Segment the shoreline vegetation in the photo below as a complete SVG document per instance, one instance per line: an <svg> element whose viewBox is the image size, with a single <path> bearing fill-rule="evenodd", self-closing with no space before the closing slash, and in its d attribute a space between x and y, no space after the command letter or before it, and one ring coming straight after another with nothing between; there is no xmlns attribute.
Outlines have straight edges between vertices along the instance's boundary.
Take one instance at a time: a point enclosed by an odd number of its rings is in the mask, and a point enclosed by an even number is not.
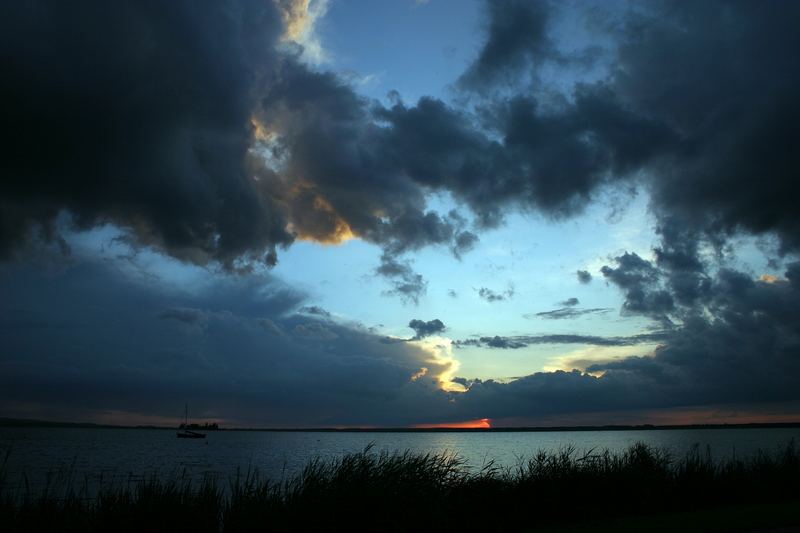
<svg viewBox="0 0 800 533"><path fill-rule="evenodd" d="M800 421L791 422L741 423L655 425L650 424L634 425L561 426L538 426L474 428L448 427L421 428L413 427L330 427L284 428L221 427L216 423L190 424L185 428L215 431L260 431L283 432L339 432L390 433L394 432L425 433L452 432L480 433L503 432L542 432L660 430L715 429L753 429L800 428ZM25 428L36 428L117 429L148 429L173 430L177 427L183 428L186 424L179 424L175 426L149 425L120 425L74 422L66 422L26 419L0 418L0 427Z"/></svg>
<svg viewBox="0 0 800 533"><path fill-rule="evenodd" d="M3 482L9 455L0 465L0 523L5 531L169 531L218 532L322 530L331 531L489 530L556 531L751 531L800 525L800 449L793 441L775 453L761 452L746 458L715 460L708 449L695 448L681 458L672 457L665 451L639 442L621 453L593 450L579 454L573 446L554 452L540 452L507 469L489 462L475 469L453 454L379 453L369 447L333 460L313 460L297 475L279 483L261 478L255 470L222 481L208 477L197 483L177 475L170 479L156 477L120 485L103 487L90 497L80 486L69 482L66 487L47 487L35 494L24 487L8 488Z"/></svg>

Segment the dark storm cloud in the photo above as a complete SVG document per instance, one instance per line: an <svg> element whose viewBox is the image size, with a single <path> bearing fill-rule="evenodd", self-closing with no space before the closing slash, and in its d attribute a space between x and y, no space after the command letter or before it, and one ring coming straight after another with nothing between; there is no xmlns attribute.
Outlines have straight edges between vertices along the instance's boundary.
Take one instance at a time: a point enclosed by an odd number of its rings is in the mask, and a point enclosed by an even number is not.
<svg viewBox="0 0 800 533"><path fill-rule="evenodd" d="M684 148L654 184L655 201L661 210L683 218L683 223L715 232L741 229L757 233L772 231L780 235L785 249L796 249L800 242L800 217L791 200L800 192L797 183L798 161L791 155L799 134L794 126L800 118L800 107L794 95L800 87L800 73L795 56L785 52L800 47L800 37L794 28L800 17L800 5L772 1L756 4L745 2L692 4L668 3L661 9L634 22L636 28L625 34L620 54L621 67L627 72L617 75L616 90L639 109L651 109L674 129L684 132ZM770 176L762 181L755 176ZM652 75L668 83L657 82Z"/></svg>
<svg viewBox="0 0 800 533"><path fill-rule="evenodd" d="M416 332L415 339L420 339L434 334L443 332L446 329L444 323L438 319L427 321L416 319L412 319L407 326Z"/></svg>
<svg viewBox="0 0 800 533"><path fill-rule="evenodd" d="M526 318L559 319L571 319L580 317L585 315L600 314L605 314L614 310L611 308L582 308L567 307L554 310L522 315Z"/></svg>
<svg viewBox="0 0 800 533"><path fill-rule="evenodd" d="M547 35L548 4L544 2L531 2L523 0L503 0L486 3L487 31L487 39L476 60L461 77L459 83L463 86L479 90L485 89L493 84L513 81L529 68L529 64L540 62L550 57L554 50Z"/></svg>
<svg viewBox="0 0 800 533"><path fill-rule="evenodd" d="M702 239L693 228L684 225L673 217L662 217L662 221L657 230L661 238L660 246L654 249L656 258L655 263L662 272L665 282L669 286L674 302L679 305L690 306L707 297L711 286L711 278L706 272L708 267L701 259L698 246ZM715 239L710 243L719 250L722 246L722 241Z"/></svg>
<svg viewBox="0 0 800 533"><path fill-rule="evenodd" d="M592 276L588 271L582 270L578 270L576 273L578 281L583 284L587 284L591 282L592 278Z"/></svg>
<svg viewBox="0 0 800 533"><path fill-rule="evenodd" d="M713 318L700 313L698 307L684 310L684 326L671 335L669 342L659 348L653 358L634 358L597 365L589 370L601 370L620 376L637 375L666 384L681 385L683 397L697 404L710 401L783 401L796 399L797 373L800 368L800 359L797 355L800 347L800 296L789 283L753 281L749 276L730 270L721 270L713 279L704 307Z"/></svg>
<svg viewBox="0 0 800 533"><path fill-rule="evenodd" d="M551 216L566 216L582 209L598 186L627 177L647 162L655 159L671 141L673 134L662 125L629 111L605 86L584 86L576 90L575 103L554 111L544 108L531 96L521 95L485 105L479 119L486 129L477 128L475 117L432 98L421 98L414 107L399 102L389 108L380 108L375 111L377 117L389 126L382 131L386 150L383 161L390 162L403 174L419 185L450 192L473 211L480 227L493 227L502 221L507 206L540 210Z"/></svg>
<svg viewBox="0 0 800 533"><path fill-rule="evenodd" d="M578 298L572 297L559 303L559 305L565 306L566 307L570 307L578 305L580 303Z"/></svg>
<svg viewBox="0 0 800 533"><path fill-rule="evenodd" d="M514 294L514 290L513 287L509 287L506 291L500 292L495 291L491 289L485 287L481 287L478 291L479 297L490 303L493 302L503 301L512 298Z"/></svg>
<svg viewBox="0 0 800 533"><path fill-rule="evenodd" d="M273 3L243 0L197 8L191 3L124 2L113 7L99 2L68 8L57 2L3 6L2 46L15 52L4 56L0 104L9 156L3 160L2 208L0 218L0 254L7 256L36 230L47 239L59 241L56 215L65 210L80 229L110 222L126 229L131 244L152 246L183 260L204 264L214 260L230 268L245 269L253 259L275 264L275 246L288 246L297 238L336 243L355 235L380 245L396 263L402 254L435 244L449 249L457 258L472 249L479 239L461 214L427 211L420 168L414 168L414 180L406 175L407 166L444 154L439 150L413 157L401 151L415 131L393 132L383 126L392 112L364 99L335 74L310 70L289 53L275 51L283 28ZM393 293L415 300L425 291L422 276L406 272L393 279ZM455 123L450 127L481 140L483 136Z"/></svg>
<svg viewBox="0 0 800 533"><path fill-rule="evenodd" d="M592 194L598 187L633 177L636 170L660 159L675 142L675 134L664 125L646 116L634 113L605 85L583 86L576 87L573 95L574 103L554 111L546 109L534 96L518 95L494 107L494 126L504 135L504 146L515 167L511 181L505 184L506 189L516 189L514 195L526 205L556 216L567 216L581 211L592 198Z"/></svg>
<svg viewBox="0 0 800 533"><path fill-rule="evenodd" d="M271 3L241 1L199 9L185 2L100 4L67 9L59 3L10 3L3 7L2 48L16 52L4 56L1 105L9 156L3 160L3 201L0 241L6 256L39 222L45 235L56 240L55 214L66 209L82 229L109 221L127 228L136 242L155 246L177 257L200 263L215 260L236 268L254 257L275 262L274 246L289 245L296 237L335 243L355 235L378 244L394 259L425 246L442 246L459 256L473 247L478 236L461 215L428 210L425 195L443 190L475 214L475 228L497 226L511 207L559 217L572 215L591 201L599 187L636 180L650 188L657 217L694 230L702 238L719 238L734 230L777 233L785 250L797 249L800 218L795 208L797 163L794 157L800 76L792 51L800 44L795 25L800 7L783 3L660 3L595 19L618 21L604 30L613 44L606 78L560 89L561 96L513 83L503 95L479 100L474 111L426 97L409 106L396 95L389 106L366 100L333 73L310 70L288 53L275 53L282 22ZM557 68L573 59L550 38L550 3L510 2L489 3L486 41L461 81L462 87L490 87L546 63ZM412 294L422 285L410 275L397 279L392 294ZM685 279L686 298L698 280Z"/></svg>
<svg viewBox="0 0 800 533"><path fill-rule="evenodd" d="M279 132L278 144L284 158L281 174L297 184L284 200L290 204L294 224L301 235L320 240L336 240L344 225L356 235L381 245L393 256L431 245L445 245L458 254L468 251L477 242L477 236L464 228L468 221L456 212L441 214L425 209L425 192L422 188L428 175L435 176L452 170L471 142L485 142L482 136L472 130L464 119L438 101L422 99L416 108L408 109L400 103L389 109L363 99L333 74L313 72L294 62L283 62L274 83L261 101L257 117L267 129ZM456 151L449 158L448 151Z"/></svg>
<svg viewBox="0 0 800 533"><path fill-rule="evenodd" d="M534 161L528 183L536 193L532 204L555 211L578 205L599 185L634 174L635 169L646 169L657 215L678 218L683 225L713 238L737 230L777 233L786 251L800 246L800 215L796 209L798 163L794 156L800 107L794 95L800 88L800 73L795 55L785 52L800 48L800 35L794 30L800 17L800 6L776 1L759 3L739 2L689 4L669 1L649 4L645 8L614 13L618 22L607 35L616 42L608 77L602 81L575 85L571 101L546 112L532 95L521 93L496 106L506 149L519 161ZM557 60L559 52L551 45L532 48L542 34L542 17L532 20L520 15L512 24L501 3L492 4L490 28L503 27L503 34L490 30L476 65L482 65L485 57L495 57L481 82L495 83L492 73L507 68L523 71L549 60ZM561 161L563 166L547 166L548 155ZM503 44L500 55L493 52L501 35Z"/></svg>
<svg viewBox="0 0 800 533"><path fill-rule="evenodd" d="M248 424L293 426L344 423L410 424L447 399L433 384L448 363L436 363L429 353L407 343L387 344L370 331L295 312L303 303L303 296L268 276L217 277L200 287L182 288L137 275L123 262L72 263L55 271L29 265L0 268L0 327L3 349L0 354L0 411L6 413L21 401L43 414L65 409L74 420L103 410L170 416L187 400L199 416L233 418ZM428 369L425 379L410 379L424 367ZM23 318L29 327L18 327Z"/></svg>
<svg viewBox="0 0 800 533"><path fill-rule="evenodd" d="M786 278L792 285L796 289L800 289L800 262L794 262L789 265L785 274Z"/></svg>
<svg viewBox="0 0 800 533"><path fill-rule="evenodd" d="M663 273L648 261L643 259L636 254L626 252L625 254L616 258L617 268L603 266L601 270L603 276L624 291L625 301L622 308L623 313L644 315L660 321L665 324L671 323L668 315L676 309L672 293L659 283Z"/></svg>
<svg viewBox="0 0 800 533"><path fill-rule="evenodd" d="M50 236L57 212L68 209L81 229L111 221L132 230L136 241L162 249L177 257L200 263L215 260L229 264L241 256L255 255L269 261L273 255L262 251L291 242L280 207L272 204L243 166L252 134L250 118L254 80L275 63L273 46L282 28L271 2L212 3L199 10L192 2L89 2L69 6L60 2L7 3L0 8L2 57L3 79L0 83L0 110L6 142L0 171L4 175L0 205L0 253L7 256L39 223Z"/></svg>

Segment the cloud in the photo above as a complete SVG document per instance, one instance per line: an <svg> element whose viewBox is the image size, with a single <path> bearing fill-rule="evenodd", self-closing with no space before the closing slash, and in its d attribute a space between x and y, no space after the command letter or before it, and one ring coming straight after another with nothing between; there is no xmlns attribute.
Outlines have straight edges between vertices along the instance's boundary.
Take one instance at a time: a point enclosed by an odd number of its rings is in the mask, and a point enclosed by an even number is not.
<svg viewBox="0 0 800 533"><path fill-rule="evenodd" d="M434 319L429 321L425 321L417 319L412 319L407 326L415 331L415 339L419 339L445 331L445 325L440 319Z"/></svg>
<svg viewBox="0 0 800 533"><path fill-rule="evenodd" d="M800 74L790 67L793 61L782 52L800 44L800 39L788 21L798 15L798 5L787 11L777 3L767 5L763 10L742 2L721 7L730 22L709 32L707 24L721 13L715 5L685 6L675 11L669 6L659 6L640 20L645 30L625 35L620 53L621 65L630 74L618 77L615 89L620 95L639 109L656 103L659 120L682 132L681 149L670 158L669 169L662 167L653 185L654 202L658 210L682 219L681 224L716 234L739 230L756 233L773 232L779 235L785 249L797 249L799 215L792 213L789 198L798 191L790 176L795 172L796 163L779 139L784 139L800 111L790 94L800 85ZM657 83L651 76L670 79L670 87L695 87L691 93L678 94ZM770 175L771 179L764 185L752 181L754 175Z"/></svg>
<svg viewBox="0 0 800 533"><path fill-rule="evenodd" d="M528 63L541 62L551 55L553 51L552 45L547 35L548 4L544 2L530 2L514 0L486 2L487 38L476 59L459 80L459 85L479 90L484 90L496 83L512 81L527 70Z"/></svg>
<svg viewBox="0 0 800 533"><path fill-rule="evenodd" d="M238 2L229 7L217 3L198 10L190 1L165 4L154 2L122 2L114 5L66 6L56 1L36 5L5 5L1 12L8 25L3 37L3 46L16 52L2 60L5 80L0 106L6 132L14 131L8 149L12 156L3 159L0 254L7 256L39 226L46 237L54 235L56 216L64 209L72 214L74 225L83 229L109 222L128 228L136 242L152 246L188 261L203 263L213 260L230 265L242 257L273 261L273 246L291 244L292 236L286 232L282 209L265 194L264 185L252 180L245 163L253 132L250 124L254 76L272 70L277 60L273 46L280 31L280 18L270 2ZM40 74L31 76L30 65L36 65ZM40 157L44 146L49 156Z"/></svg>
<svg viewBox="0 0 800 533"><path fill-rule="evenodd" d="M625 345L585 345L552 358L542 368L546 371L554 371L558 370L569 371L576 369L585 372L595 365L600 365L618 361L631 357L652 356L658 345L644 341L640 343ZM592 371L593 375L599 377L603 376L603 371Z"/></svg>
<svg viewBox="0 0 800 533"><path fill-rule="evenodd" d="M554 310L522 315L526 318L560 319L571 319L580 317L585 315L600 314L605 314L614 310L611 308L578 308L567 307Z"/></svg>
<svg viewBox="0 0 800 533"><path fill-rule="evenodd" d="M665 324L671 323L668 315L675 310L675 301L671 292L664 289L660 283L662 272L648 261L643 259L636 254L626 253L616 258L617 268L603 266L601 270L604 277L624 291L625 301L622 308L622 313L646 315Z"/></svg>
<svg viewBox="0 0 800 533"><path fill-rule="evenodd" d="M400 262L394 257L384 254L381 256L381 264L376 270L376 274L383 276L390 280L393 288L383 293L387 295L397 295L405 301L418 304L420 298L426 294L427 290L427 283L421 275L414 272L408 262Z"/></svg>
<svg viewBox="0 0 800 533"><path fill-rule="evenodd" d="M69 266L52 279L14 264L4 276L3 387L8 402L31 394L41 402L108 403L120 408L159 409L197 391L216 391L219 406L259 405L259 413L288 404L273 420L400 420L399 411L452 420L595 409L662 407L700 402L797 400L798 251L800 246L796 149L800 76L792 50L800 49L796 26L800 5L792 3L655 3L634 9L602 7L592 30L613 44L592 78L561 78L565 86L551 87L541 72L581 59L556 43L550 3L500 2L487 5L487 39L457 85L471 107L427 97L406 104L399 96L386 105L363 98L338 75L309 68L283 41L295 18L270 2L242 1L198 7L191 2L119 2L91 7L53 2L9 2L0 7L4 55L0 104L7 154L0 163L0 257L9 258L36 234L58 244L60 219L82 230L110 223L125 230L125 239L187 262L245 272L256 263L275 264L278 249L301 239L334 244L358 237L383 248L377 273L388 278L388 293L417 303L428 287L407 256L427 246L440 247L459 257L473 247L480 231L497 226L512 209L558 219L577 214L606 189L639 186L648 191L659 237L652 261L630 252L615 256L600 272L625 297L622 314L648 317L672 332L653 357L630 358L596 367L598 377L573 372L539 373L510 382L474 381L461 397L449 397L430 381L453 372L453 365L407 343L386 344L371 334L294 313L304 300L288 289L254 296L240 287L227 297L219 287L195 296L155 294L95 266ZM725 263L731 237L743 233L776 238L787 261L786 283L761 282ZM442 213L428 208L428 195L447 192L463 212ZM568 307L532 316L563 318L601 310ZM190 308L206 314L202 336L188 330ZM480 297L497 302L513 295L480 288ZM578 270L579 282L589 282L590 273ZM424 367L430 370L424 378L409 380Z"/></svg>
<svg viewBox="0 0 800 533"><path fill-rule="evenodd" d="M582 270L578 270L576 273L578 281L583 284L587 284L591 282L592 278L592 276L588 271Z"/></svg>
<svg viewBox="0 0 800 533"><path fill-rule="evenodd" d="M330 318L332 316L330 312L323 308L315 305L305 306L301 307L299 311L301 312L326 318Z"/></svg>
<svg viewBox="0 0 800 533"><path fill-rule="evenodd" d="M0 331L5 349L0 356L0 403L6 410L22 400L46 413L57 407L70 410L74 418L102 406L118 411L169 416L180 403L190 401L198 410L263 425L405 424L475 417L527 417L745 402L751 405L798 401L800 297L793 264L787 268L785 283L769 283L726 268L713 274L709 294L681 313L683 327L624 338L572 334L488 336L456 342L452 345L514 350L537 344L573 344L602 347L632 347L659 344L654 353L616 359L582 359L586 372L542 372L503 381L466 379L453 381L458 360L435 347L404 342L387 343L369 331L294 311L304 307L304 297L268 275L219 276L185 289L127 270L127 259L113 262L76 262L57 270L28 264L3 266L0 282L4 297ZM419 331L439 329L432 319ZM445 385L465 390L459 393L442 390ZM202 334L186 325L202 325Z"/></svg>
<svg viewBox="0 0 800 533"><path fill-rule="evenodd" d="M297 337L307 339L311 339L323 341L330 341L338 338L338 334L333 331L324 325L317 322L310 322L312 323L296 324L292 330L292 334Z"/></svg>
<svg viewBox="0 0 800 533"><path fill-rule="evenodd" d="M456 340L452 343L456 346L470 346L509 349L523 348L530 345L549 344L582 344L598 346L633 346L643 344L650 344L669 340L669 332L657 332L623 337L603 337L587 335L565 334L532 335L510 336L483 336L477 339Z"/></svg>
<svg viewBox="0 0 800 533"><path fill-rule="evenodd" d="M407 176L404 162L394 150L404 142L376 122L385 120L387 109L375 107L334 74L309 70L291 51L281 51L281 39L300 39L320 16L326 2L257 2L245 0L201 9L184 1L165 5L126 1L113 9L66 9L57 2L45 2L40 10L21 5L3 7L3 16L12 26L3 36L5 47L19 51L6 60L2 107L5 129L13 130L12 157L4 158L0 228L0 256L7 258L36 233L57 242L59 213L66 213L70 224L82 230L109 222L126 230L131 245L146 245L193 264L219 263L231 270L246 269L259 262L271 265L277 261L277 248L289 246L298 238L334 244L357 236L380 245L394 258L424 246L441 245L459 257L474 247L478 238L460 214L426 211L424 185ZM415 300L424 292L424 280L408 273L389 292ZM49 139L58 139L45 159L38 155ZM39 65L43 76L29 76L28 65ZM73 29L80 28L85 39L72 39Z"/></svg>
<svg viewBox="0 0 800 533"><path fill-rule="evenodd" d="M472 250L478 242L479 240L478 236L474 233L469 231L458 231L455 236L452 252L454 256L460 259L463 254Z"/></svg>
<svg viewBox="0 0 800 533"><path fill-rule="evenodd" d="M512 298L514 294L514 289L511 285L506 291L502 292L497 292L491 289L485 287L481 287L478 291L479 297L490 303L493 302L503 301Z"/></svg>
<svg viewBox="0 0 800 533"><path fill-rule="evenodd" d="M281 39L299 45L301 51L300 56L306 61L313 64L321 64L328 60L330 54L323 47L316 29L318 21L327 13L329 3L328 0L276 0L276 4L280 10L284 25L284 32Z"/></svg>
<svg viewBox="0 0 800 533"><path fill-rule="evenodd" d="M788 265L785 275L794 288L800 289L800 262L794 262Z"/></svg>
<svg viewBox="0 0 800 533"><path fill-rule="evenodd" d="M472 109L425 96L410 106L397 97L388 106L363 98L334 73L312 70L279 45L288 36L303 36L323 10L325 2L241 2L198 9L188 3L156 4L125 2L115 9L67 9L55 1L38 10L16 2L2 8L10 30L3 35L5 48L18 51L4 63L3 117L10 139L3 171L0 250L7 257L38 228L46 238L57 240L56 216L65 210L79 229L110 222L129 230L132 242L157 248L183 260L245 269L253 260L274 264L278 249L300 238L335 244L356 237L378 244L395 259L426 246L442 246L458 257L474 246L480 229L497 226L510 209L535 210L556 218L578 213L603 187L642 185L652 194L652 207L663 227L694 228L695 237L719 240L736 231L778 235L784 252L798 249L800 218L791 199L796 196L794 156L789 147L798 112L794 97L800 78L787 51L797 48L799 38L790 22L796 6L755 8L746 4L650 5L643 9L607 8L606 18L620 23L590 28L613 44L597 76L558 87L508 82L509 78L547 68L568 68L584 51L567 52L552 37L552 4L509 1L488 4L486 41L459 83L464 91L480 88ZM467 225L464 217L426 209L426 194L446 191L475 218ZM407 276L390 294L412 294L421 284ZM48 157L38 157L45 139L50 139ZM30 64L40 65L41 76L29 76ZM73 28L81 28L86 39L72 39ZM715 24L721 9L731 24ZM764 184L753 176L771 175Z"/></svg>
<svg viewBox="0 0 800 533"><path fill-rule="evenodd" d="M177 407L188 401L199 416L213 416L251 425L283 426L364 423L409 424L427 416L427 411L447 402L441 380L452 372L453 362L413 343L387 344L367 330L295 313L305 298L268 275L209 276L190 288L180 288L166 282L132 276L123 260L76 262L57 271L30 265L4 267L0 272L0 288L4 294L0 326L4 349L0 355L0 410L7 414L13 405L23 401L42 414L66 410L73 419L80 419L99 409L172 417ZM186 327L202 325L202 333Z"/></svg>
<svg viewBox="0 0 800 533"><path fill-rule="evenodd" d="M572 43L555 43L551 34L556 6L545 3L495 2L488 5L488 33L476 60L461 79L462 89L500 92L481 107L488 127L497 129L504 157L491 160L496 175L503 175L503 188L515 189L514 200L557 215L568 215L582 209L599 187L636 180L650 189L653 210L661 221L670 218L702 238L721 239L737 231L779 235L784 251L798 250L800 218L790 199L797 195L795 158L783 139L790 138L800 111L792 95L800 88L800 74L785 51L800 46L800 38L790 22L797 14L797 5L788 10L778 3L756 8L745 3L711 3L690 6L672 2L653 3L644 9L609 8L589 14L579 8L568 16L595 22L585 30L612 44L603 63L594 66L595 75L585 79L578 75L573 85L540 88L547 82L527 83L525 77L534 77L545 68L565 68L582 54L569 49ZM524 186L501 171L512 167ZM762 175L772 176L766 185L753 178ZM713 24L723 12L727 24ZM598 15L613 23L598 23Z"/></svg>
<svg viewBox="0 0 800 533"><path fill-rule="evenodd" d="M175 320L189 324L196 324L206 320L206 315L202 310L189 308L173 308L171 309L166 309L158 314L159 318Z"/></svg>
<svg viewBox="0 0 800 533"><path fill-rule="evenodd" d="M580 303L578 298L572 297L565 300L563 301L558 304L567 307L572 307L577 305Z"/></svg>
<svg viewBox="0 0 800 533"><path fill-rule="evenodd" d="M461 414L480 412L486 416L512 416L537 417L551 414L614 410L631 411L642 408L672 408L683 405L715 405L746 402L750 407L760 404L797 402L800 362L797 358L800 297L789 285L755 281L740 273L724 270L714 277L712 295L707 304L711 313L687 315L683 327L664 333L654 354L597 362L586 367L584 371L536 373L507 383L501 383L490 380L471 383L468 392L458 399Z"/></svg>
<svg viewBox="0 0 800 533"><path fill-rule="evenodd" d="M506 393L531 394L531 398L555 397L544 392L562 386L573 394L587 395L606 409L666 408L681 405L714 405L746 401L750 404L797 401L796 378L800 363L793 355L798 348L800 309L800 293L789 283L776 283L723 267L709 273L709 266L692 255L690 246L680 260L667 259L663 252L657 254L656 265L630 253L616 258L617 268L609 268L603 273L624 292L628 313L659 319L666 310L650 295L663 293L670 297L669 315L674 321L667 330L635 339L602 339L597 346L629 346L641 343L659 343L653 355L614 357L593 361L584 357L583 372L533 374L507 386L490 385L496 400L510 409L504 398ZM706 282L703 289L690 298L675 296L686 290L682 274L693 273ZM572 401L565 396L555 402L567 410L573 409ZM488 393L485 389L481 394L484 402ZM524 338L512 337L517 342L525 342Z"/></svg>

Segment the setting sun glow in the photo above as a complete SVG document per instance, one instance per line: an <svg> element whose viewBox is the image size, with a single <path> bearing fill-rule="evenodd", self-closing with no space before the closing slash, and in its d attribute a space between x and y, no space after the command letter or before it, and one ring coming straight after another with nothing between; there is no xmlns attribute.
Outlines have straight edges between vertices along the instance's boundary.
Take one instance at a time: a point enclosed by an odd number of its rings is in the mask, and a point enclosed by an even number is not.
<svg viewBox="0 0 800 533"><path fill-rule="evenodd" d="M489 429L492 427L490 418L483 418L482 419L478 419L459 422L431 424L418 424L413 427L423 429L433 429L437 428L448 429Z"/></svg>

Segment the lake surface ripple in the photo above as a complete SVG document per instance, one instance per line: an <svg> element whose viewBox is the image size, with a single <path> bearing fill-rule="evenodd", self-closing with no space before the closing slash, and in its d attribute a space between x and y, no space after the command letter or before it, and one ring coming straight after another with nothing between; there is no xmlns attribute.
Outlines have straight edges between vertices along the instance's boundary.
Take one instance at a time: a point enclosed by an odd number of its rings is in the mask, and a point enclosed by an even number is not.
<svg viewBox="0 0 800 533"><path fill-rule="evenodd" d="M194 480L210 475L224 480L251 472L275 480L285 479L296 474L313 458L334 459L372 445L374 451L458 454L472 468L479 468L492 460L497 467L512 467L539 451L557 451L571 445L580 455L591 450L619 452L640 441L666 450L675 458L680 458L695 446L710 450L714 458L748 457L760 450L771 453L786 446L791 440L800 441L800 428L692 429L601 431L509 432L466 433L462 432L409 433L367 432L348 433L318 432L232 431L208 432L205 440L176 439L175 430L134 429L29 428L0 428L0 462L6 457L4 486L8 489L37 489L46 485L69 484L90 487L111 483L126 483L153 476L187 476Z"/></svg>

